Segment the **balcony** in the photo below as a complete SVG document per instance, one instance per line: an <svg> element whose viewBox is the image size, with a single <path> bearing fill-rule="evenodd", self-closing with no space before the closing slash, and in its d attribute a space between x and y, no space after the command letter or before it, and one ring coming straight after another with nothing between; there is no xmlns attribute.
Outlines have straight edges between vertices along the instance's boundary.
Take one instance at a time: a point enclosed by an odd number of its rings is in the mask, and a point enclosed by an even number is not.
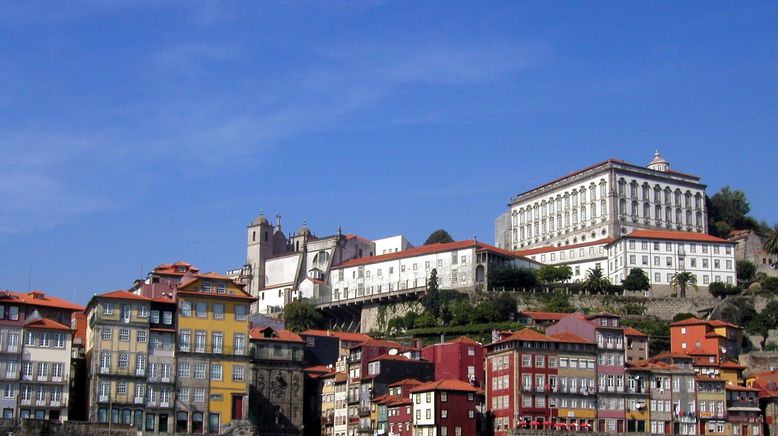
<svg viewBox="0 0 778 436"><path fill-rule="evenodd" d="M135 374L137 376L145 376L145 369L136 369Z"/></svg>
<svg viewBox="0 0 778 436"><path fill-rule="evenodd" d="M161 382L164 383L170 383L171 381L171 380L170 376L165 376L161 377Z"/></svg>
<svg viewBox="0 0 778 436"><path fill-rule="evenodd" d="M156 402L153 400L149 400L146 402L146 406L149 407L156 407Z"/></svg>
<svg viewBox="0 0 778 436"><path fill-rule="evenodd" d="M47 375L39 375L38 374L37 381L44 382L48 381L48 379Z"/></svg>
<svg viewBox="0 0 778 436"><path fill-rule="evenodd" d="M23 405L31 405L32 402L31 399L26 399L22 398L20 401L20 404Z"/></svg>
<svg viewBox="0 0 778 436"><path fill-rule="evenodd" d="M58 400L54 401L53 399L50 403L50 406L53 407L60 407L61 405L60 401Z"/></svg>
<svg viewBox="0 0 778 436"><path fill-rule="evenodd" d="M163 408L167 408L171 406L170 405L169 401L166 401L162 402L161 400L159 407Z"/></svg>
<svg viewBox="0 0 778 436"><path fill-rule="evenodd" d="M19 347L16 345L9 345L7 349L7 352L12 353L18 353L19 351Z"/></svg>
<svg viewBox="0 0 778 436"><path fill-rule="evenodd" d="M134 400L134 404L143 404L143 398L141 397L135 397Z"/></svg>
<svg viewBox="0 0 778 436"><path fill-rule="evenodd" d="M53 382L62 382L63 380L62 376L55 376L50 380Z"/></svg>
<svg viewBox="0 0 778 436"><path fill-rule="evenodd" d="M108 402L108 395L100 395L98 399L99 402Z"/></svg>
<svg viewBox="0 0 778 436"><path fill-rule="evenodd" d="M35 405L38 406L44 406L46 405L46 401L44 400L36 400Z"/></svg>
<svg viewBox="0 0 778 436"><path fill-rule="evenodd" d="M110 368L108 367L100 367L99 369L99 373L102 374L109 374L110 372Z"/></svg>

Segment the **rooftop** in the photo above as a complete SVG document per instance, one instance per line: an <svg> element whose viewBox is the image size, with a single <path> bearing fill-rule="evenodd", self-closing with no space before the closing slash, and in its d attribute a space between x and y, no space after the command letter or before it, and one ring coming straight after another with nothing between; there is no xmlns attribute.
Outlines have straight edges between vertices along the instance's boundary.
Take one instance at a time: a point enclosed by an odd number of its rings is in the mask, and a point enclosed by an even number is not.
<svg viewBox="0 0 778 436"><path fill-rule="evenodd" d="M424 383L415 387L410 390L411 393L425 392L430 391L448 391L475 392L478 390L470 384L460 380L446 379L448 380L441 380Z"/></svg>

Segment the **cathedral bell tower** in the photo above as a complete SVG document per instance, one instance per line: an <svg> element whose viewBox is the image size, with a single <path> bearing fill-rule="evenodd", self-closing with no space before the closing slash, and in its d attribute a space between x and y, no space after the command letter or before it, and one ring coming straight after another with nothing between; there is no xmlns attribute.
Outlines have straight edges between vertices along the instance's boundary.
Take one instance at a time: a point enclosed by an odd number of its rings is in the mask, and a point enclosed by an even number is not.
<svg viewBox="0 0 778 436"><path fill-rule="evenodd" d="M249 266L251 271L248 283L248 287L247 291L254 296L258 296L260 290L264 288L265 284L265 260L273 256L273 229L261 210L260 213L247 227L247 251L246 262Z"/></svg>

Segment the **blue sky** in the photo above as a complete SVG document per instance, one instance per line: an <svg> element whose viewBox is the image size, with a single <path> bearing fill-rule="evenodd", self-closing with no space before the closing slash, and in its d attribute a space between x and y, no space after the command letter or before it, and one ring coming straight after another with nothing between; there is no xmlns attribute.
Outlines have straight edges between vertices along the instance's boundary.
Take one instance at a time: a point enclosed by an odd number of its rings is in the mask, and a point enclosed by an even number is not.
<svg viewBox="0 0 778 436"><path fill-rule="evenodd" d="M332 234L338 226L371 239L402 233L418 245L433 229L445 228L456 238L493 242L493 222L512 194L610 156L645 165L657 147L676 170L701 175L710 195L726 184L746 191L756 218L778 222L778 205L775 201L778 119L778 8L775 3L707 2L399 2L334 0L325 2L12 2L0 10L0 288L27 291L31 265L31 286L84 304L93 293L125 287L155 264L182 259L219 273L244 261L244 226L262 209L270 216L281 212L285 231L294 231L305 219L316 234Z"/></svg>

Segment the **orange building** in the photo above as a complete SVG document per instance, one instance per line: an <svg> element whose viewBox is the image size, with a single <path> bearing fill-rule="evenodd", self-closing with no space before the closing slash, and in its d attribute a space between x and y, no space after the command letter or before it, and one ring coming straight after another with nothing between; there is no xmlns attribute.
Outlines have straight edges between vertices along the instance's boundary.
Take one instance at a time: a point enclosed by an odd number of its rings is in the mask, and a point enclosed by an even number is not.
<svg viewBox="0 0 778 436"><path fill-rule="evenodd" d="M671 352L683 354L698 353L710 354L718 356L719 360L737 360L740 353L743 331L742 327L719 320L706 321L695 318L691 318L670 324Z"/></svg>

